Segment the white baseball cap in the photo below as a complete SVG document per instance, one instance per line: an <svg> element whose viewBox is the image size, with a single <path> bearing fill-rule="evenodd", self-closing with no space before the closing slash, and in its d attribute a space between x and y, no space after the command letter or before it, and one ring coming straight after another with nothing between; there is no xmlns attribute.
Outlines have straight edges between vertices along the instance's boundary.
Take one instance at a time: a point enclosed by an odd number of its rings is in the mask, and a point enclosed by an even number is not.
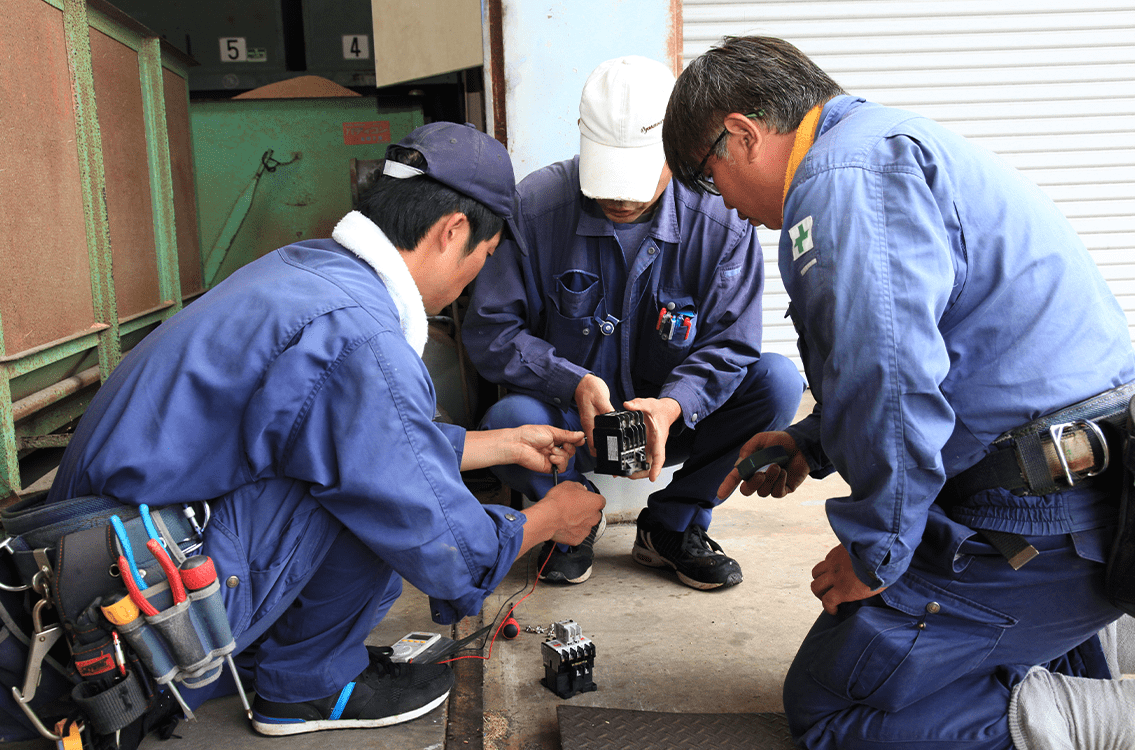
<svg viewBox="0 0 1135 750"><path fill-rule="evenodd" d="M662 123L675 78L670 68L660 62L640 56L626 56L602 62L589 76L584 86L580 104L580 180L582 193L590 198L644 202L654 197L665 162L662 138Z"/></svg>

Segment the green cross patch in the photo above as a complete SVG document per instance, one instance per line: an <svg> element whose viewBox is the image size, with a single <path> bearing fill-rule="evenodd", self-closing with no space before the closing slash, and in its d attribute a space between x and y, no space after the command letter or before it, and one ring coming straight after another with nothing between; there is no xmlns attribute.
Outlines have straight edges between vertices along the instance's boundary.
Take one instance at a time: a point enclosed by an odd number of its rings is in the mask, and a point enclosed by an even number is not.
<svg viewBox="0 0 1135 750"><path fill-rule="evenodd" d="M806 253L813 249L812 228L813 221L811 216L807 216L799 223L789 229L789 235L792 242L792 252L794 261L798 259Z"/></svg>

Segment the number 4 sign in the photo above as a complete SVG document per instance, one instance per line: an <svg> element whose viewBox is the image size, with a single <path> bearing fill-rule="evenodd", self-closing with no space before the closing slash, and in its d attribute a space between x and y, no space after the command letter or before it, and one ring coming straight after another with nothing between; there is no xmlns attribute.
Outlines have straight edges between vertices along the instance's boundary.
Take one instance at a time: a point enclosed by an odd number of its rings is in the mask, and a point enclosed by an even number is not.
<svg viewBox="0 0 1135 750"><path fill-rule="evenodd" d="M369 40L369 35L343 35L342 42L343 58L351 60L360 59L370 59Z"/></svg>

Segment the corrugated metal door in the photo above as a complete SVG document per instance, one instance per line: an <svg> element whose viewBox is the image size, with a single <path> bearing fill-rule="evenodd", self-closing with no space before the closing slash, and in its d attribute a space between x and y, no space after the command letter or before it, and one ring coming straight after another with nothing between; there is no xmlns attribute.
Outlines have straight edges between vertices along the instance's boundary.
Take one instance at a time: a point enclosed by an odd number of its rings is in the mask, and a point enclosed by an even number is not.
<svg viewBox="0 0 1135 750"><path fill-rule="evenodd" d="M994 150L1040 185L1058 204L1079 233L1128 316L1129 328L1135 329L1135 29L1135 7L1130 0L1086 0L1080 3L1049 0L816 1L776 2L683 0L684 64L728 35L760 34L785 38L811 57L850 93L875 101L921 113ZM775 263L779 233L762 229L759 236L766 250L765 349L792 356L799 365L792 325L783 317L788 303Z"/></svg>

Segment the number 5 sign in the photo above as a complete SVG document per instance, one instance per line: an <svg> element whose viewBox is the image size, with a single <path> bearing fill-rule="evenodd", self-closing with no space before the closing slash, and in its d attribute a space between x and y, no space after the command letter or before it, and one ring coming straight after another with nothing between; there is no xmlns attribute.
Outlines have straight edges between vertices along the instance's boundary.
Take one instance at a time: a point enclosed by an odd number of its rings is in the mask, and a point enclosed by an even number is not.
<svg viewBox="0 0 1135 750"><path fill-rule="evenodd" d="M370 59L369 40L369 35L343 35L342 42L343 58L351 60L360 59Z"/></svg>
<svg viewBox="0 0 1135 750"><path fill-rule="evenodd" d="M221 62L247 62L247 52L246 39L243 37L235 37L231 38L219 38Z"/></svg>

